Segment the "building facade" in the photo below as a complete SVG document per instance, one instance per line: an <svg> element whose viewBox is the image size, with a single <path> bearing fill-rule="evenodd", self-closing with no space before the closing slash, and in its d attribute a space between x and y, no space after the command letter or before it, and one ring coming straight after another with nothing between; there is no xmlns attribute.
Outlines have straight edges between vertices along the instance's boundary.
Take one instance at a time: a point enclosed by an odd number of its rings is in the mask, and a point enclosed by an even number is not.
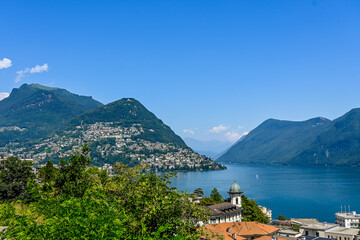
<svg viewBox="0 0 360 240"><path fill-rule="evenodd" d="M358 228L360 225L360 214L358 214L354 211L350 213L341 213L343 212L337 213L335 215L337 225L338 224L343 227L350 228Z"/></svg>
<svg viewBox="0 0 360 240"><path fill-rule="evenodd" d="M228 202L225 202L208 206L211 212L209 223L212 224L220 223L235 222L241 222L242 220L242 209L241 196L243 192L241 190L239 185L234 181L228 192L229 196L229 198Z"/></svg>
<svg viewBox="0 0 360 240"><path fill-rule="evenodd" d="M360 229L354 229L350 228L342 227L337 224L323 223L314 223L310 224L305 224L300 226L299 228L301 235L305 236L316 237L331 239L340 240L360 240Z"/></svg>

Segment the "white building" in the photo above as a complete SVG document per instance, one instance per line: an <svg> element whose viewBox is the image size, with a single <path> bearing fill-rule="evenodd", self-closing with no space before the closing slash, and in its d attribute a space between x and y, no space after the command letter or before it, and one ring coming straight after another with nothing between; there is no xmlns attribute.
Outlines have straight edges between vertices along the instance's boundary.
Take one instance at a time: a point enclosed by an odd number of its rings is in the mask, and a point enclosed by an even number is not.
<svg viewBox="0 0 360 240"><path fill-rule="evenodd" d="M243 192L241 190L239 185L234 181L228 192L229 196L229 202L225 202L208 206L211 212L210 220L209 223L212 224L220 223L233 222L241 222L242 220L242 209L241 196Z"/></svg>
<svg viewBox="0 0 360 240"><path fill-rule="evenodd" d="M337 213L335 215L336 219L336 223L343 227L350 228L358 228L360 225L359 226L360 220L360 214L358 214L354 211L350 213L341 213L343 212Z"/></svg>
<svg viewBox="0 0 360 240"><path fill-rule="evenodd" d="M269 209L263 206L259 206L259 207L266 217L271 221L272 219L272 210Z"/></svg>
<svg viewBox="0 0 360 240"><path fill-rule="evenodd" d="M339 240L360 240L360 230L358 229L353 229L339 226L338 224L322 223L312 223L308 224L300 225L299 229L302 236L318 237Z"/></svg>

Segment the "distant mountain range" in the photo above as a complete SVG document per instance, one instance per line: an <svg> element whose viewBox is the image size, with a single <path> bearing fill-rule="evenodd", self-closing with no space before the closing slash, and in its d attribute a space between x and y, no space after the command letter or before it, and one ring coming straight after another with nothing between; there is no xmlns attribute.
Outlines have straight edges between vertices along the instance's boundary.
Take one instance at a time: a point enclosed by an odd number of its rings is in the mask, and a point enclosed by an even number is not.
<svg viewBox="0 0 360 240"><path fill-rule="evenodd" d="M233 146L217 160L221 162L228 163L259 164L279 164L302 165L325 165L348 166L360 166L360 108L352 110L341 117L332 121L325 118L315 118L305 121L296 122L271 119L265 121L247 135L244 139Z"/></svg>
<svg viewBox="0 0 360 240"><path fill-rule="evenodd" d="M28 159L32 159L38 163L43 163L49 160L55 161L74 153L85 141L90 146L93 165L101 165L107 163L121 162L132 166L142 163L146 163L155 169L164 170L205 170L222 169L223 167L212 160L195 152L186 145L184 141L159 119L149 111L136 99L126 98L104 105L90 97L86 97L73 94L63 89L46 87L37 84L25 85L18 89L14 89L8 98L0 101L0 111L4 112L0 119L0 155L8 156L13 155Z"/></svg>
<svg viewBox="0 0 360 240"><path fill-rule="evenodd" d="M230 148L233 144L234 143L221 141L218 140L202 141L186 137L188 138L184 138L185 143L195 151L199 153L207 156L213 159L215 159L220 156L223 152Z"/></svg>

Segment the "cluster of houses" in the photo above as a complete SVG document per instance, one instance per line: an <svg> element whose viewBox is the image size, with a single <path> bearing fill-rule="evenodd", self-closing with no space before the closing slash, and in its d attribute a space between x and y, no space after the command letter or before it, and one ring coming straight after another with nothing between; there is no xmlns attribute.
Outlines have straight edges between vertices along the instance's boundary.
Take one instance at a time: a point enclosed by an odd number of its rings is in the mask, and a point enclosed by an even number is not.
<svg viewBox="0 0 360 240"><path fill-rule="evenodd" d="M234 181L228 192L230 198L225 202L208 206L211 214L209 222L198 229L202 234L201 240L219 239L230 240L360 240L360 231L359 227L360 215L355 212L341 212L335 214L336 223L330 223L320 222L316 219L303 219L295 218L285 221L273 221L271 225L254 222L242 222L242 211L241 198L242 192L238 184ZM261 206L263 213L271 219L271 210Z"/></svg>
<svg viewBox="0 0 360 240"><path fill-rule="evenodd" d="M128 127L121 126L121 123L109 122L98 122L84 126L78 126L73 130L64 131L63 135L55 135L49 138L44 139L39 143L35 144L31 147L20 147L15 144L9 144L5 147L0 149L0 155L5 157L16 156L22 159L27 159L31 160L35 163L41 163L47 160L57 160L79 151L83 142L87 141L90 146L93 145L91 150L94 161L105 162L110 159L118 158L118 161L129 158L132 160L144 163L157 170L214 170L221 169L222 166L208 158L195 152L188 148L181 148L169 142L155 141L144 140L140 135L146 132L154 132L154 129L146 129L140 124L133 124Z"/></svg>

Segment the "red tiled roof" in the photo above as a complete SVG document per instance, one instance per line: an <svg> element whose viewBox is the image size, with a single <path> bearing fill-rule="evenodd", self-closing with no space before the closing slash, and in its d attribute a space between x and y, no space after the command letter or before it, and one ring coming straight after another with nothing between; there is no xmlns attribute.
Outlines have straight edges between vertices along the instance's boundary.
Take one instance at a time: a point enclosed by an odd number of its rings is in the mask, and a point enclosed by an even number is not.
<svg viewBox="0 0 360 240"><path fill-rule="evenodd" d="M205 231L211 231L219 234L223 236L227 235L231 236L235 232L239 240L241 236L241 239L252 236L252 237L261 236L265 236L270 235L275 233L280 229L275 227L260 223L254 222L230 222L232 223L227 223L211 224L207 225L202 228ZM230 228L231 228L231 232L229 233Z"/></svg>
<svg viewBox="0 0 360 240"><path fill-rule="evenodd" d="M270 236L262 236L255 239L256 240L270 240L274 239ZM277 237L276 236L276 240L288 240L288 239Z"/></svg>

